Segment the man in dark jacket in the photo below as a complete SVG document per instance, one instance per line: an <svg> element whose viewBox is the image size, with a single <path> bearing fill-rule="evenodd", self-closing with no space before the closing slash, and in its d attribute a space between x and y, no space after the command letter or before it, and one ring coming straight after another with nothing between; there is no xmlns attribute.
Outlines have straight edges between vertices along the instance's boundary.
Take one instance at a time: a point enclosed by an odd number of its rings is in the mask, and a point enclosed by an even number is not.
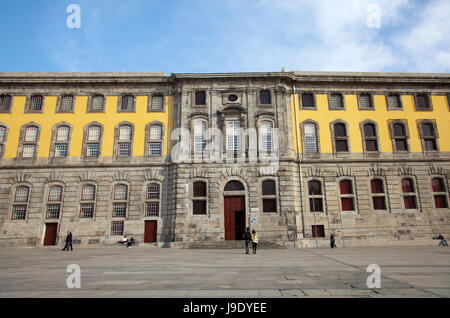
<svg viewBox="0 0 450 318"><path fill-rule="evenodd" d="M71 251L72 249L73 251L72 240L72 234L69 230L65 241L65 245L63 249L62 250L62 251L66 250L69 251L69 246Z"/></svg>
<svg viewBox="0 0 450 318"><path fill-rule="evenodd" d="M244 234L245 246L246 250L246 254L249 254L249 246L251 239L251 235L250 228L247 227L246 232Z"/></svg>

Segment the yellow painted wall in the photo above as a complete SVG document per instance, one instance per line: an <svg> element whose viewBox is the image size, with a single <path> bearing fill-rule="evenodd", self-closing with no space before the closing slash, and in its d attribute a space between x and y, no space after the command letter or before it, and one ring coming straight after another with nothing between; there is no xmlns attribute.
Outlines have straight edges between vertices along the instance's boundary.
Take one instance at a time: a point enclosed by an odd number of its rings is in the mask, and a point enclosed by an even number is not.
<svg viewBox="0 0 450 318"><path fill-rule="evenodd" d="M167 156L167 141L170 137L169 132L169 108L173 110L173 99L169 96L165 96L165 112L147 112L148 96L137 96L136 101L136 113L118 113L117 108L118 96L107 96L106 100L104 113L86 113L88 96L77 96L75 102L74 113L56 113L57 96L46 96L44 103L44 113L25 113L26 96L15 96L13 100L12 110L12 114L0 114L0 122L8 125L9 129L5 152L5 158L16 158L20 135L20 127L33 121L41 126L39 145L37 157L44 158L50 156L50 149L52 130L55 125L63 122L67 122L73 126L72 136L69 157L77 157L81 156L83 140L84 127L91 122L100 122L104 127L101 157L108 157L113 156L114 140L114 129L117 124L123 121L129 121L135 125L133 151L133 156L143 156L145 149L145 126L150 122L159 121L165 125L164 143L163 153Z"/></svg>
<svg viewBox="0 0 450 318"><path fill-rule="evenodd" d="M300 141L300 152L302 152L300 123L309 119L319 123L320 153L333 153L330 123L338 119L348 122L349 128L349 139L350 149L352 153L363 153L363 148L362 135L360 127L360 123L366 120L374 120L378 125L379 143L381 152L393 152L393 148L389 130L389 122L396 119L406 120L408 125L410 140L409 138L410 152L422 152L422 146L418 129L418 122L425 119L433 119L436 123L438 135L438 141L441 152L450 152L450 114L449 107L446 96L432 96L433 111L415 111L414 98L412 95L402 95L403 110L395 111L387 110L385 95L374 95L374 99L375 111L371 110L358 110L357 94L349 94L345 95L345 110L329 110L328 103L328 98L326 94L316 94L316 100L317 110L299 110L299 93L292 97L292 114L294 114L294 98L296 98L297 112L297 125L292 127L297 127ZM298 152L298 149L294 130L294 138L295 148Z"/></svg>

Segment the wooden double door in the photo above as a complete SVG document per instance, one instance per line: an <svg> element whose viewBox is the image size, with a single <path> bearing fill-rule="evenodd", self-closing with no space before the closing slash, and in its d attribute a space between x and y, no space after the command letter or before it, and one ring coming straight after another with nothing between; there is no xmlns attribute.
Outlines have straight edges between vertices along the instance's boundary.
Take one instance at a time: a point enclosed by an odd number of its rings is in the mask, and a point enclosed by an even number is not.
<svg viewBox="0 0 450 318"><path fill-rule="evenodd" d="M44 242L44 246L52 246L56 245L57 235L58 223L45 223L45 231Z"/></svg>
<svg viewBox="0 0 450 318"><path fill-rule="evenodd" d="M224 199L224 214L225 236L225 240L242 240L245 232L246 219L245 206L245 196L225 196Z"/></svg>
<svg viewBox="0 0 450 318"><path fill-rule="evenodd" d="M152 243L157 242L157 222L156 220L154 221L145 221L144 236L144 242L148 243Z"/></svg>

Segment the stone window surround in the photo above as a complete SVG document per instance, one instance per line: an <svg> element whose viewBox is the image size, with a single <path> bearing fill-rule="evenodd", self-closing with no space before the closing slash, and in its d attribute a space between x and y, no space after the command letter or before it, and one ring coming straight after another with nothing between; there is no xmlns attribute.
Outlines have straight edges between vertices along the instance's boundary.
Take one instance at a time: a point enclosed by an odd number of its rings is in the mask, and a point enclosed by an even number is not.
<svg viewBox="0 0 450 318"><path fill-rule="evenodd" d="M79 192L78 199L79 197L78 212L76 216L75 215L75 220L79 221L81 220L85 221L88 220L95 221L96 216L96 212L98 193L98 188L99 188L97 183L93 181L84 181L86 182L82 182L81 186L79 188L80 194ZM93 204L94 208L93 209L93 214L92 218L82 218L80 217L81 213L81 205L83 204ZM82 194L83 192L83 188L87 186L94 186L94 190L95 192L94 196L94 200L83 200Z"/></svg>
<svg viewBox="0 0 450 318"><path fill-rule="evenodd" d="M341 213L348 214L359 214L358 201L358 197L355 177L347 176L341 176L343 177L336 178L337 186L337 193L339 209ZM341 195L340 188L340 182L347 180L351 182L352 189L353 193L351 194L345 194ZM342 206L341 198L352 198L353 200L353 204L354 210L343 211Z"/></svg>
<svg viewBox="0 0 450 318"><path fill-rule="evenodd" d="M392 145L394 154L405 154L409 155L410 153L410 146L409 139L410 137L408 124L407 120L397 119L393 119L395 120L388 121L388 125L391 138ZM396 148L395 137L393 125L399 123L400 123L404 125L406 136L406 137L402 139L406 139L407 150L405 151L398 151Z"/></svg>
<svg viewBox="0 0 450 318"><path fill-rule="evenodd" d="M333 151L333 155L336 157L343 157L345 158L351 154L350 134L349 133L349 125L346 121L339 119L337 119L330 123L330 124L332 143ZM334 129L336 124L343 124L345 125L346 133L347 147L347 151L343 152L337 152L336 149L336 144L335 129ZM345 137L339 137L337 138L342 138L341 140L345 139L343 138Z"/></svg>
<svg viewBox="0 0 450 318"><path fill-rule="evenodd" d="M241 91L235 90L237 91L232 91L226 90L228 91L222 91L222 105L242 105L243 103L243 92ZM237 100L233 102L228 100L229 96L232 96L230 95L235 95L239 98Z"/></svg>
<svg viewBox="0 0 450 318"><path fill-rule="evenodd" d="M321 153L320 142L319 124L316 121L309 119L306 120L300 123L300 127L301 137L302 146L303 156L307 158L319 158ZM306 124L311 124L315 125L316 131L317 148L318 152L316 153L307 153L306 150L306 140L305 131L304 129Z"/></svg>
<svg viewBox="0 0 450 318"><path fill-rule="evenodd" d="M278 147L277 148L278 139L276 135L275 137L274 130L278 128L276 125L276 121L274 115L270 114L271 115L263 114L259 115L256 121L257 134L258 144L257 142L258 157L262 147L261 132L260 128L262 124L262 123L267 121L272 123L272 148L271 152L276 152ZM253 145L248 144L249 148Z"/></svg>
<svg viewBox="0 0 450 318"><path fill-rule="evenodd" d="M386 109L389 111L397 111L404 110L402 98L403 93L392 92L388 92L383 95L385 95ZM398 97L399 107L397 108L393 108L389 106L388 100L388 96L396 96Z"/></svg>
<svg viewBox="0 0 450 318"><path fill-rule="evenodd" d="M154 112L158 112L165 113L166 111L166 97L164 92L155 92L148 95L148 99L147 112L149 113ZM160 109L153 109L152 106L153 97L156 97L154 96L158 96L162 97L162 108Z"/></svg>
<svg viewBox="0 0 450 318"><path fill-rule="evenodd" d="M418 183L416 177L412 175L403 175L399 176L399 191L401 202L402 209L405 211L411 211L415 212L422 211L420 197L418 187ZM407 209L405 208L404 197L407 196L415 196L416 205L416 209ZM412 180L412 183L415 191L413 192L404 193L402 187L402 182L404 179L408 179Z"/></svg>
<svg viewBox="0 0 450 318"><path fill-rule="evenodd" d="M25 106L24 113L41 113L43 114L45 110L45 106L46 98L45 94L41 94L37 93L38 94L30 94L26 95L26 101ZM31 100L33 96L41 96L42 98L42 109L38 111L34 110L31 110Z"/></svg>
<svg viewBox="0 0 450 318"><path fill-rule="evenodd" d="M432 204L432 208L433 210L442 211L449 210L450 208L450 194L448 184L449 184L446 176L444 175L443 175L434 174L430 176L430 180L429 185L430 189L433 199ZM442 195L446 197L447 203L447 208L437 208L435 207L434 196L436 195ZM436 178L441 179L443 183L444 188L445 187L444 192L435 192L433 191L432 180Z"/></svg>
<svg viewBox="0 0 450 318"><path fill-rule="evenodd" d="M388 190L386 177L377 175L370 177L368 183L368 187L369 191L368 191L370 198L370 203L371 211L375 213L380 212L390 212L389 195ZM383 188L383 193L372 193L371 182L373 180L381 180ZM384 197L385 203L385 210L379 209L376 210L373 203L373 198L376 197Z"/></svg>
<svg viewBox="0 0 450 318"><path fill-rule="evenodd" d="M16 158L20 160L25 162L28 161L35 161L37 157L39 148L41 129L41 125L38 124L34 122L29 122L21 127L20 129L19 146L18 144L17 154ZM38 128L38 132L36 140L38 140L35 142L25 142L25 134L28 127L33 127L33 126ZM34 157L30 158L23 158L23 147L25 143L35 144L35 153Z"/></svg>
<svg viewBox="0 0 450 318"><path fill-rule="evenodd" d="M73 130L73 126L70 124L66 122L62 122L57 124L52 128L52 133L50 149L50 158L52 158L52 161L64 162L67 161L70 155L71 142ZM56 140L58 128L62 126L66 126L69 127L69 135L67 143L68 147L67 148L67 156L65 157L55 157L55 149L57 141Z"/></svg>
<svg viewBox="0 0 450 318"><path fill-rule="evenodd" d="M278 177L274 176L263 176L265 177L260 177L258 181L258 194L260 198L259 203L259 210L261 215L273 215L278 214L281 212L280 203L279 186ZM262 189L262 185L264 181L268 181L267 180L273 181L275 182L275 186L276 194L274 195L263 195ZM265 199L275 199L276 201L276 207L277 211L275 212L264 212L263 203L264 198Z"/></svg>
<svg viewBox="0 0 450 318"><path fill-rule="evenodd" d="M274 95L274 90L269 88L264 87L258 90L257 89L256 100L256 105L259 107L272 107L274 104L274 99L275 93ZM261 92L263 92L264 91L268 91L270 94L270 103L268 104L262 104L261 101Z"/></svg>
<svg viewBox="0 0 450 318"><path fill-rule="evenodd" d="M374 98L373 94L369 92L359 92L357 93L357 97L358 109L360 110L364 110L375 111L375 107ZM360 105L360 101L361 95L368 95L370 100L371 107L363 107Z"/></svg>
<svg viewBox="0 0 450 318"><path fill-rule="evenodd" d="M319 177L311 176L313 177L306 178L306 187L303 188L308 190L307 191L308 200L306 200L305 201L307 206L305 208L308 213L323 213L324 215L328 215L327 202L326 198L325 185L325 181L323 177ZM310 199L313 198L320 198L322 199L322 203L323 211L321 212L313 212L310 205ZM321 188L321 195L310 195L309 190L309 182L311 181L316 181L320 182Z"/></svg>
<svg viewBox="0 0 450 318"><path fill-rule="evenodd" d="M234 114L224 114L222 120L222 127L221 127L223 139L222 143L223 147L222 151L223 157L226 161L228 145L227 140L227 121L239 121L240 123L241 134L240 139L240 148L239 152L240 152L239 158L244 159L246 155L248 149L248 145L246 143L245 137L246 135L241 132L245 132L247 128L245 119L247 115L244 113Z"/></svg>
<svg viewBox="0 0 450 318"><path fill-rule="evenodd" d="M117 108L117 113L134 113L136 112L136 108L137 94L135 93L123 93L118 95ZM132 109L128 110L124 110L120 108L122 108L122 103L123 99L125 96L129 96L133 97L133 102Z"/></svg>
<svg viewBox="0 0 450 318"><path fill-rule="evenodd" d="M142 200L142 208L144 213L143 218L144 216L144 220L155 220L161 219L162 215L161 216L162 210L161 212L163 192L162 194L163 188L163 184L160 180L149 180L144 183L144 190ZM147 196L148 187L152 184L157 184L159 187L159 198L157 199L148 199ZM146 213L146 207L147 203L156 203L154 202L158 202L158 216L147 216Z"/></svg>
<svg viewBox="0 0 450 318"><path fill-rule="evenodd" d="M134 134L135 136L135 125L132 123L127 121L123 121L119 123L114 127L114 143L113 147L114 155L114 160L121 161L129 161L133 156ZM130 126L131 128L131 137L129 141L123 141L125 143L130 143L130 156L119 156L118 151L119 153L119 142L123 142L119 140L120 128L122 126Z"/></svg>
<svg viewBox="0 0 450 318"><path fill-rule="evenodd" d="M88 99L86 113L105 113L106 103L106 97L104 94L94 93L88 95ZM95 97L102 97L103 99L103 107L101 111L92 109L93 103L93 98Z"/></svg>
<svg viewBox="0 0 450 318"><path fill-rule="evenodd" d="M10 197L9 202L10 210L8 218L8 222L23 222L28 223L28 218L29 214L31 197L32 193L32 184L28 182L19 182L11 186ZM12 219L13 211L15 205L26 205L26 210L25 219ZM28 200L25 202L17 202L15 201L16 193L17 189L21 187L27 187L28 189Z"/></svg>
<svg viewBox="0 0 450 318"><path fill-rule="evenodd" d="M14 95L9 93L4 93L0 94L0 96L9 96L10 98L10 102L9 109L8 111L2 110L0 110L0 113L4 114L7 113L5 114L10 114L12 113L12 109L14 104Z"/></svg>
<svg viewBox="0 0 450 318"><path fill-rule="evenodd" d="M431 95L431 93L427 92L423 92L419 93L415 93L413 94L414 106L414 110L420 112L432 112L433 110L433 105ZM417 100L419 95L424 95L427 97L429 105L429 108L419 108L417 107L418 103Z"/></svg>
<svg viewBox="0 0 450 318"><path fill-rule="evenodd" d="M1 127L5 128L5 132L4 141L0 141L0 145L2 145L3 149L3 150L0 154L0 159L4 158L4 156L6 148L8 135L9 131L9 125L6 124L2 122L0 122L0 127Z"/></svg>
<svg viewBox="0 0 450 318"><path fill-rule="evenodd" d="M209 200L210 186L209 179L205 178L193 178L190 183L189 186L189 197L191 198L189 201L189 206L190 216L193 218L203 218L210 215L210 209L209 211L210 205ZM196 183L197 182L204 182L206 185L206 197L194 197L194 183ZM204 214L194 214L193 211L193 201L196 201L194 200L205 201L206 201L206 213Z"/></svg>
<svg viewBox="0 0 450 318"><path fill-rule="evenodd" d="M45 185L45 189L43 193L44 196L42 200L42 212L41 216L42 220L56 220L54 221L59 220L62 218L63 207L64 201L65 184L57 181L58 182L52 182L48 183ZM48 219L46 218L47 210L47 206L50 204L58 204L60 205L59 218L57 219ZM55 186L57 186L62 188L61 199L61 201L49 201L50 189Z"/></svg>
<svg viewBox="0 0 450 318"><path fill-rule="evenodd" d="M111 184L110 201L108 205L108 211L110 211L109 215L108 215L111 221L121 221L128 220L130 216L130 210L129 212L130 204L130 199L131 195L130 194L131 186L129 181L123 180L112 181ZM115 199L115 195L116 187L119 185L126 185L127 189L127 196L126 200L117 200ZM119 203L126 204L126 216L124 217L115 217L114 214L114 205L115 203Z"/></svg>
<svg viewBox="0 0 450 318"><path fill-rule="evenodd" d="M200 88L196 89L193 89L191 92L191 105L194 107L198 107L203 108L208 106L209 105L208 100L210 96L210 94L208 90L208 88ZM199 92L205 92L205 104L196 104L196 93Z"/></svg>
<svg viewBox="0 0 450 318"><path fill-rule="evenodd" d="M189 125L191 134L191 138L190 143L191 141L191 148L190 146L192 156L200 156L200 153L196 153L195 150L195 137L194 133L195 127L195 121L200 120L206 122L206 129L210 128L209 127L209 122L208 117L205 113L205 115L201 114L196 114L191 117L190 123ZM208 136L205 136L206 140L208 140ZM203 154L202 157L206 157L204 156L208 154Z"/></svg>
<svg viewBox="0 0 450 318"><path fill-rule="evenodd" d="M331 110L346 110L345 93L338 91L329 91L328 93L327 91L328 103L328 109ZM334 95L337 94L341 96L342 102L342 107L336 107L331 105L331 95Z"/></svg>
<svg viewBox="0 0 450 318"><path fill-rule="evenodd" d="M433 119L426 119L418 121L417 126L418 124L419 138L421 139L422 151L425 153L438 153L440 152L439 141L438 143L439 136L436 121ZM434 139L436 143L436 150L426 150L425 139L432 139L430 138L424 138L423 129L423 124L431 124L433 127L435 135Z"/></svg>
<svg viewBox="0 0 450 318"><path fill-rule="evenodd" d="M73 93L65 93L61 95L59 95L57 96L56 113L74 113L75 111L75 107L76 103L77 95ZM66 96L71 96L72 98L72 106L71 110L64 110L62 109L62 105L63 97L65 97Z"/></svg>
<svg viewBox="0 0 450 318"><path fill-rule="evenodd" d="M317 92L313 91L304 91L300 93L298 93L298 101L299 109L302 110L317 110L317 100L316 98ZM303 100L302 98L303 94L312 94L314 103L314 106L303 106Z"/></svg>
<svg viewBox="0 0 450 318"><path fill-rule="evenodd" d="M377 122L368 119L366 120L365 120L360 123L360 127L363 144L363 152L365 155L369 155L369 157L373 156L374 155L380 154L380 145L379 134L379 130ZM374 125L375 129L375 132L376 136L374 137L369 137L370 140L376 140L377 144L377 150L375 151L367 151L366 144L366 139L364 127L366 124L370 124Z"/></svg>
<svg viewBox="0 0 450 318"><path fill-rule="evenodd" d="M83 141L82 152L81 156L83 160L96 161L102 156L102 146L103 140L104 128L103 124L100 123L95 121L90 123L86 125L85 126L83 130ZM90 127L92 127L93 126L99 126L101 130L100 131L100 140L97 142L91 142L93 143L99 143L99 155L100 156L96 157L87 156L87 144L90 143L88 140L88 132Z"/></svg>
<svg viewBox="0 0 450 318"><path fill-rule="evenodd" d="M163 157L164 159L165 143L165 124L161 122L156 120L149 123L145 126L145 138L144 143L145 141L144 158L147 160L155 160L160 161ZM161 126L161 139L159 140L150 140L150 129L152 125L157 125ZM149 144L151 142L161 142L161 155L159 156L153 156L149 154L150 147Z"/></svg>

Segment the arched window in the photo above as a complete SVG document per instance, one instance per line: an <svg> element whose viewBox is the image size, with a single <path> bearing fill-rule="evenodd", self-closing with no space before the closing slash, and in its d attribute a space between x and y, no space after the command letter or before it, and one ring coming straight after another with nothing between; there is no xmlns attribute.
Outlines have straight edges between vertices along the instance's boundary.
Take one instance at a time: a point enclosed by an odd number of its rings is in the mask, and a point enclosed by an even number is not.
<svg viewBox="0 0 450 318"><path fill-rule="evenodd" d="M355 211L355 199L353 187L352 182L351 180L341 180L340 183L340 196L342 211Z"/></svg>
<svg viewBox="0 0 450 318"><path fill-rule="evenodd" d="M244 185L241 182L234 180L233 181L229 181L226 185L224 189L224 191L244 191L245 189Z"/></svg>
<svg viewBox="0 0 450 318"><path fill-rule="evenodd" d="M194 153L203 153L206 147L206 134L207 124L206 120L200 119L196 119L193 124L194 136Z"/></svg>
<svg viewBox="0 0 450 318"><path fill-rule="evenodd" d="M277 211L277 193L276 184L275 180L264 180L262 183L262 191L261 189L262 197L262 202L263 212L266 213L276 213Z"/></svg>
<svg viewBox="0 0 450 318"><path fill-rule="evenodd" d="M260 148L262 152L269 152L273 151L273 124L271 121L265 120L267 121L262 121L259 130L260 144Z"/></svg>
<svg viewBox="0 0 450 318"><path fill-rule="evenodd" d="M152 183L147 186L146 197L146 216L159 216L160 206L160 185L156 183Z"/></svg>
<svg viewBox="0 0 450 318"><path fill-rule="evenodd" d="M121 157L127 157L131 156L132 143L133 137L133 127L127 124L123 124L119 126L117 140L116 139L117 145L117 155Z"/></svg>
<svg viewBox="0 0 450 318"><path fill-rule="evenodd" d="M149 145L148 149L149 149L148 155L151 156L161 156L162 154L162 126L158 124L154 124L149 127Z"/></svg>
<svg viewBox="0 0 450 318"><path fill-rule="evenodd" d="M401 182L402 188L402 192L404 204L404 208L407 209L417 209L417 195L415 187L414 182L411 178L403 178Z"/></svg>
<svg viewBox="0 0 450 318"><path fill-rule="evenodd" d="M441 209L446 208L448 208L448 195L446 189L445 183L443 178L437 177L432 179L432 188L434 200L435 208Z"/></svg>
<svg viewBox="0 0 450 318"><path fill-rule="evenodd" d="M125 217L127 216L128 194L128 186L125 184L118 184L114 187L113 204L113 217Z"/></svg>
<svg viewBox="0 0 450 318"><path fill-rule="evenodd" d="M203 181L197 181L193 183L193 214L196 215L206 215L207 213L207 183Z"/></svg>
<svg viewBox="0 0 450 318"><path fill-rule="evenodd" d="M408 142L408 137L406 128L405 124L400 122L397 122L391 125L391 135L393 136L394 150L395 151L400 152L404 152L409 151Z"/></svg>
<svg viewBox="0 0 450 318"><path fill-rule="evenodd" d="M98 125L90 125L87 130L85 139L86 147L86 157L99 157L101 153L100 148L102 137L102 127Z"/></svg>
<svg viewBox="0 0 450 318"><path fill-rule="evenodd" d="M25 128L24 135L22 143L22 158L35 158L37 154L37 148L39 137L39 127L35 126L29 126Z"/></svg>
<svg viewBox="0 0 450 318"><path fill-rule="evenodd" d="M67 157L68 155L69 144L70 138L70 127L66 125L62 125L56 128L56 130L54 140L54 157Z"/></svg>
<svg viewBox="0 0 450 318"><path fill-rule="evenodd" d="M305 148L305 152L308 153L317 153L319 152L318 145L318 140L317 125L313 123L305 123L303 126L304 136Z"/></svg>
<svg viewBox="0 0 450 318"><path fill-rule="evenodd" d="M437 136L437 135L434 123L430 122L421 122L419 126L419 129L422 141L423 149L425 151L438 151Z"/></svg>
<svg viewBox="0 0 450 318"><path fill-rule="evenodd" d="M61 213L61 209L63 197L63 187L61 186L55 185L57 186L51 186L49 189L48 200L47 204L46 219L59 219L60 213Z"/></svg>
<svg viewBox="0 0 450 318"><path fill-rule="evenodd" d="M333 128L334 134L335 152L349 152L348 141L348 137L346 125L342 123L336 123Z"/></svg>
<svg viewBox="0 0 450 318"><path fill-rule="evenodd" d="M7 138L7 134L8 130L7 127L3 126L0 126L0 159L2 158L5 150Z"/></svg>
<svg viewBox="0 0 450 318"><path fill-rule="evenodd" d="M25 220L28 208L30 193L30 188L27 186L20 186L16 188L13 205L12 208L12 220Z"/></svg>
<svg viewBox="0 0 450 318"><path fill-rule="evenodd" d="M374 211L375 210L386 210L386 199L385 195L384 184L382 179L372 179L371 182L371 194L373 206Z"/></svg>
<svg viewBox="0 0 450 318"><path fill-rule="evenodd" d="M94 214L95 206L96 191L96 187L93 185L89 184L83 186L82 189L80 205L80 218L93 218Z"/></svg>
<svg viewBox="0 0 450 318"><path fill-rule="evenodd" d="M322 182L318 180L312 180L308 182L309 203L310 205L310 212L324 212L323 196L322 189Z"/></svg>
<svg viewBox="0 0 450 318"><path fill-rule="evenodd" d="M379 151L378 142L378 137L376 125L372 123L367 123L363 125L363 131L364 135L363 135L365 150L367 152L377 152Z"/></svg>

